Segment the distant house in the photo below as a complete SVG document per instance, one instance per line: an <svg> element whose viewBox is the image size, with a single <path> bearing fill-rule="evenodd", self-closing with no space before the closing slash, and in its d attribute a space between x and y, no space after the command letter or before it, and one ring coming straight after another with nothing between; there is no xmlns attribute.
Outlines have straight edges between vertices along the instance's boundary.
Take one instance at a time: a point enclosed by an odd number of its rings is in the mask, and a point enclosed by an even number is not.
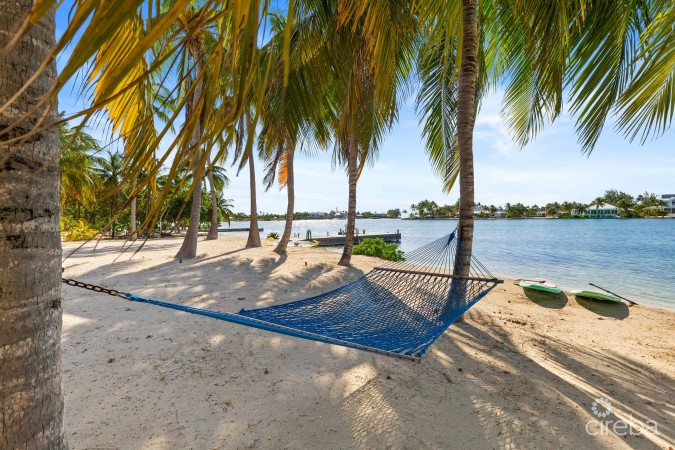
<svg viewBox="0 0 675 450"><path fill-rule="evenodd" d="M505 218L506 214L506 210L505 212L502 208L499 208L495 211L494 216L497 219L501 219Z"/></svg>
<svg viewBox="0 0 675 450"><path fill-rule="evenodd" d="M338 212L333 215L334 220L335 219L343 219L345 218L345 214L341 212Z"/></svg>
<svg viewBox="0 0 675 450"><path fill-rule="evenodd" d="M588 206L585 210L585 215L591 218L611 218L618 217L620 212L619 208L613 205L607 203L603 203L598 205L592 205Z"/></svg>
<svg viewBox="0 0 675 450"><path fill-rule="evenodd" d="M536 212L536 216L539 217L546 217L547 215L546 209L542 209L544 208L540 209Z"/></svg>
<svg viewBox="0 0 675 450"><path fill-rule="evenodd" d="M666 202L666 205L661 208L665 210L667 215L670 215L675 214L675 194L665 194L661 196L661 199Z"/></svg>
<svg viewBox="0 0 675 450"><path fill-rule="evenodd" d="M309 216L311 219L323 219L326 217L327 213L323 212L311 212L310 211Z"/></svg>
<svg viewBox="0 0 675 450"><path fill-rule="evenodd" d="M474 207L474 213L473 211L474 216L479 214L485 211L484 207L479 205L478 205Z"/></svg>

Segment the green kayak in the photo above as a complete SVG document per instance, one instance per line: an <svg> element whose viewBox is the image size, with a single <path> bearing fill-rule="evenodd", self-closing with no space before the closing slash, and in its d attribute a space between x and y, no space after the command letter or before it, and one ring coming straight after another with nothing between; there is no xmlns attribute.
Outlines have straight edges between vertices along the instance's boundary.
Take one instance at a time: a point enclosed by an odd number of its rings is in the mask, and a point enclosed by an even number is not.
<svg viewBox="0 0 675 450"><path fill-rule="evenodd" d="M552 293L560 293L561 289L554 284L545 280L541 280L520 280L518 284L523 288L537 290Z"/></svg>
<svg viewBox="0 0 675 450"><path fill-rule="evenodd" d="M622 300L617 297L604 293L594 291L580 290L573 290L569 292L574 295L587 298L607 301L614 302L622 302Z"/></svg>

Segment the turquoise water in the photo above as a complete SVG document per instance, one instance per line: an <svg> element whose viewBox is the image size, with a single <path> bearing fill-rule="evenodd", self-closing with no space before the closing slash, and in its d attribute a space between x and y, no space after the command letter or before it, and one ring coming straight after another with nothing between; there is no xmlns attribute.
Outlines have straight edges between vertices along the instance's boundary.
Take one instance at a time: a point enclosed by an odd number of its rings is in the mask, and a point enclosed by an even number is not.
<svg viewBox="0 0 675 450"><path fill-rule="evenodd" d="M543 277L552 280L564 289L588 289L591 282L643 304L675 311L675 219L628 219L564 220L524 219L520 220L476 220L474 254L493 274L511 278ZM357 227L369 233L401 231L402 235L401 247L405 252L414 249L453 230L457 222L446 220L412 221L393 219L357 219ZM309 228L315 237L335 234L346 227L346 220L308 220L294 222L293 232L304 236ZM272 231L283 233L284 221L261 222L265 236ZM248 222L233 222L231 227L246 227Z"/></svg>

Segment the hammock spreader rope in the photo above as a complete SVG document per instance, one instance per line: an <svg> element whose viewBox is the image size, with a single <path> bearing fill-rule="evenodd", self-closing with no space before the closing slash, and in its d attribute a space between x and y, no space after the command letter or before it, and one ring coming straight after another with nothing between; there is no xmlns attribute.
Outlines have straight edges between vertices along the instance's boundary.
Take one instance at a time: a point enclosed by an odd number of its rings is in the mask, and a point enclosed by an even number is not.
<svg viewBox="0 0 675 450"><path fill-rule="evenodd" d="M301 338L348 347L417 362L425 352L451 324L502 280L495 278L473 257L468 276L455 275L458 242L454 232L407 254L405 261L386 264L339 288L307 299L258 309L242 310L237 313L218 312L150 299L133 294L99 288L103 292L108 291L132 301L150 304ZM64 279L68 284L89 288L87 284Z"/></svg>

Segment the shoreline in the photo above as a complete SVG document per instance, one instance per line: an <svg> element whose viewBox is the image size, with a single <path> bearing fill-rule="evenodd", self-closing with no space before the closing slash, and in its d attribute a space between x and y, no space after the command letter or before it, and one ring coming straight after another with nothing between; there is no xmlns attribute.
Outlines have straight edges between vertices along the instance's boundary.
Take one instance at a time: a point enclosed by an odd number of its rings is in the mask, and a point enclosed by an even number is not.
<svg viewBox="0 0 675 450"><path fill-rule="evenodd" d="M105 295L64 285L63 381L66 404L65 421L69 441L74 448L103 447L130 448L369 448L378 447L439 448L545 448L667 448L675 439L669 398L675 398L675 337L663 331L675 328L675 313L639 306L613 311L585 307L571 298L566 300L524 295L522 289L508 282L498 286L467 313L467 322L451 326L416 365L360 351L276 334L152 306L127 302ZM220 236L217 241L200 240L197 259L181 263L173 259L181 240L155 240L129 261L132 251L117 259L120 242L101 242L93 254L89 245L65 261L64 276L153 298L211 310L234 311L302 299L341 286L373 268L380 260L355 255L353 268L337 267L338 254L329 250L290 247L287 258L272 253L273 246L244 250L245 236ZM611 400L614 422L632 416L636 424L658 421L658 431L644 429L640 436L586 433L585 426L598 426L591 406L597 397ZM64 242L64 254L76 244Z"/></svg>

